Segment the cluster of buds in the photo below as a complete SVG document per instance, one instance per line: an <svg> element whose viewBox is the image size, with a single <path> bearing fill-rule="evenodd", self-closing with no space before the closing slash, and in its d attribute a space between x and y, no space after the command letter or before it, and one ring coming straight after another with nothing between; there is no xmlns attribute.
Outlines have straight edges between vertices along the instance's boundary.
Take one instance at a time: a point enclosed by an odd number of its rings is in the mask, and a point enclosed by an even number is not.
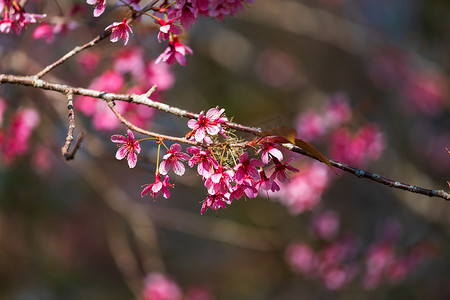
<svg viewBox="0 0 450 300"><path fill-rule="evenodd" d="M169 187L173 186L169 181L169 172L173 171L177 175L182 176L185 172L185 162L192 168L196 167L198 175L202 177L203 182L208 194L201 207L202 214L208 209L217 210L231 204L234 199L239 199L243 197L256 198L261 191L270 192L280 191L279 183L287 183L289 172L299 172L296 168L290 165L292 158L283 162L283 154L275 145L266 139L261 139L254 143L236 143L226 142L233 140L226 125L227 119L223 114L225 110L215 107L206 112L202 111L197 119L188 120L188 127L192 129L185 137L198 145L187 148L186 153L182 152L181 144L173 143L169 149L160 138L153 138L158 144L158 156L154 182L145 186L141 193L142 197L148 195L155 199L160 193L166 198L170 197ZM137 155L142 151L138 140L135 140L133 133L128 129L127 136L113 135L110 140L120 145L116 155L119 160L127 157L129 168L136 167ZM166 148L167 152L159 164L159 159L161 144ZM246 148L252 149L259 158L251 158ZM274 164L268 170L263 168L269 164Z"/></svg>

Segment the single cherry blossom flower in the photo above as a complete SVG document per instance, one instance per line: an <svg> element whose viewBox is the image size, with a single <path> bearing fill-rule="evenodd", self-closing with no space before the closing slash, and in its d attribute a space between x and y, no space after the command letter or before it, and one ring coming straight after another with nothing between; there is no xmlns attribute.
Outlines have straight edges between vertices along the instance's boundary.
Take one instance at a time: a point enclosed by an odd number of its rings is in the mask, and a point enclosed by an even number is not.
<svg viewBox="0 0 450 300"><path fill-rule="evenodd" d="M208 195L208 196L204 201L202 205L201 212L202 215L209 208L210 208L216 211L221 208L225 209L226 208L226 204L230 204L231 202L224 194L218 193L220 194L212 195Z"/></svg>
<svg viewBox="0 0 450 300"><path fill-rule="evenodd" d="M283 155L281 151L275 147L273 146L276 144L270 143L263 143L263 147L258 150L256 153L261 155L261 159L264 164L268 164L272 157L274 157L281 161L283 160Z"/></svg>
<svg viewBox="0 0 450 300"><path fill-rule="evenodd" d="M196 22L197 18L197 10L193 8L191 3L186 3L186 0L177 0L177 8L172 10L168 13L168 18L171 19L176 19L180 20L181 25L186 29L188 29Z"/></svg>
<svg viewBox="0 0 450 300"><path fill-rule="evenodd" d="M133 33L129 25L126 22L128 21L124 18L122 22L115 22L107 27L106 27L105 31L111 30L111 34L110 41L112 42L116 42L120 39L123 39L125 46L128 42L129 38L129 33Z"/></svg>
<svg viewBox="0 0 450 300"><path fill-rule="evenodd" d="M185 45L179 42L177 37L173 37L173 41L169 41L169 47L167 47L163 53L156 59L155 63L159 63L159 62L163 61L169 64L170 65L174 63L176 61L181 65L185 66L186 64L186 52L189 52L192 56L193 52L192 49Z"/></svg>
<svg viewBox="0 0 450 300"><path fill-rule="evenodd" d="M170 192L168 188L168 187L173 185L169 183L169 176L166 175L163 181L161 181L159 173L156 173L155 180L154 184L149 184L143 189L141 193L141 197L143 197L148 194L149 194L153 197L151 198L156 198L161 192L163 196L163 197L167 199L170 197Z"/></svg>
<svg viewBox="0 0 450 300"><path fill-rule="evenodd" d="M252 159L248 159L248 154L247 152L243 152L239 158L239 163L234 167L235 171L235 180L237 184L242 184L244 180L244 179L249 178L255 181L259 181L261 179L258 171L255 167L261 167L264 165L260 160L253 158Z"/></svg>
<svg viewBox="0 0 450 300"><path fill-rule="evenodd" d="M295 172L299 172L299 170L289 165L289 163L294 159L292 158L289 159L283 163L280 162L277 158L273 158L275 165L270 169L274 170L270 178L270 179L275 180L273 179L278 179L280 182L285 183L289 181L287 175L288 175L288 171Z"/></svg>
<svg viewBox="0 0 450 300"><path fill-rule="evenodd" d="M87 0L86 3L94 6L94 11L93 13L94 17L99 17L104 11L106 7L106 0Z"/></svg>
<svg viewBox="0 0 450 300"><path fill-rule="evenodd" d="M172 168L175 174L181 176L185 173L185 168L183 163L179 161L186 161L190 159L190 156L185 153L181 152L181 146L178 144L173 144L168 151L166 155L163 156L163 160L159 166L159 170L162 175L166 175L171 168Z"/></svg>
<svg viewBox="0 0 450 300"><path fill-rule="evenodd" d="M193 146L188 148L187 152L193 155L190 159L188 163L191 168L197 163L197 170L198 174L202 176L205 179L209 178L212 174L219 166L218 162L213 158L211 153L209 149L203 150L201 148Z"/></svg>
<svg viewBox="0 0 450 300"><path fill-rule="evenodd" d="M225 132L222 126L222 124L226 122L227 118L222 116L224 109L219 110L218 107L207 110L208 111L205 116L204 111L200 112L198 119L192 119L188 121L188 127L192 129L192 134L194 134L194 138L197 142L201 142L205 141L208 145L212 143L212 139L207 135L216 135L219 133L225 135Z"/></svg>
<svg viewBox="0 0 450 300"><path fill-rule="evenodd" d="M267 176L265 174L264 170L261 170L260 173L260 181L257 182L255 187L259 190L260 189L262 189L266 191L276 192L280 190L280 188L277 183L272 179L274 178L267 178Z"/></svg>
<svg viewBox="0 0 450 300"><path fill-rule="evenodd" d="M214 195L218 193L224 194L230 192L232 187L231 183L234 179L234 174L233 170L223 166L219 166L219 167L205 182L205 187L207 188L210 195Z"/></svg>
<svg viewBox="0 0 450 300"><path fill-rule="evenodd" d="M158 34L158 41L161 42L161 40L169 40L171 34L174 35L178 35L182 34L182 31L180 27L176 25L172 24L175 20L169 19L167 22L160 18L159 17L158 22L161 25L160 30Z"/></svg>
<svg viewBox="0 0 450 300"><path fill-rule="evenodd" d="M120 160L127 156L128 164L130 168L135 168L137 161L137 154L141 153L141 149L139 141L135 140L134 136L132 131L128 129L127 132L127 137L120 135L115 135L111 136L111 141L117 144L121 145L116 154L116 159Z"/></svg>
<svg viewBox="0 0 450 300"><path fill-rule="evenodd" d="M255 183L253 180L247 178L240 183L232 187L232 192L230 198L234 198L239 199L245 194L248 198L253 198L257 197L258 193L258 188L254 187Z"/></svg>

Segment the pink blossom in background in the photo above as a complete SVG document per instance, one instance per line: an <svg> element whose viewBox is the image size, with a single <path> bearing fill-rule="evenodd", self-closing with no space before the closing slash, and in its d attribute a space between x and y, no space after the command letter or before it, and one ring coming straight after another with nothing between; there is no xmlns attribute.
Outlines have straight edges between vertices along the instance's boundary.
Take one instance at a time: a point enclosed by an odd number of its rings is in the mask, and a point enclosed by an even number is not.
<svg viewBox="0 0 450 300"><path fill-rule="evenodd" d="M133 33L130 26L127 24L127 20L125 19L124 18L122 22L115 22L112 24L106 27L105 30L106 31L110 30L111 32L110 41L112 42L116 42L122 39L125 46L128 42L130 33Z"/></svg>
<svg viewBox="0 0 450 300"><path fill-rule="evenodd" d="M286 206L291 214L296 215L308 210L312 210L320 203L321 196L329 184L330 179L329 176L329 170L327 166L318 162L314 162L310 164L302 166L300 172L291 178L289 183L286 183L280 186L281 190L273 195L280 203Z"/></svg>
<svg viewBox="0 0 450 300"><path fill-rule="evenodd" d="M81 67L85 72L90 73L97 69L98 64L100 59L99 54L93 51L87 51L85 50L77 55L77 60Z"/></svg>
<svg viewBox="0 0 450 300"><path fill-rule="evenodd" d="M99 17L104 11L106 7L106 0L87 0L86 3L94 6L94 11L93 13L94 17Z"/></svg>
<svg viewBox="0 0 450 300"><path fill-rule="evenodd" d="M166 64L159 64L154 61L147 62L147 65L145 71L146 75L145 78L148 82L149 87L155 84L158 86L158 90L166 90L172 87L175 81L175 77L169 66Z"/></svg>
<svg viewBox="0 0 450 300"><path fill-rule="evenodd" d="M332 211L325 211L314 216L311 223L311 231L317 238L328 240L332 239L336 235L339 228L339 221L338 217L336 213Z"/></svg>
<svg viewBox="0 0 450 300"><path fill-rule="evenodd" d="M182 292L179 286L173 281L169 279L165 276L161 274L156 273L152 273L147 276L145 280L145 285L143 290L142 295L139 300L182 300Z"/></svg>
<svg viewBox="0 0 450 300"><path fill-rule="evenodd" d="M77 98L75 108L84 113L85 115L93 117L93 124L96 129L101 130L111 130L115 129L119 126L120 122L117 118L103 102L93 98L81 96ZM100 91L117 93L121 90L124 84L124 79L120 73L113 71L106 71L101 75L95 79L94 79L89 88ZM119 100L116 104L116 108L121 112L121 107L128 105Z"/></svg>
<svg viewBox="0 0 450 300"><path fill-rule="evenodd" d="M425 114L429 116L436 116L445 108L445 100L448 96L447 80L441 75L437 73L428 73L416 71L417 72L411 72L406 79L402 88L402 97L408 109L413 108L416 112Z"/></svg>
<svg viewBox="0 0 450 300"><path fill-rule="evenodd" d="M311 275L314 273L317 266L317 260L314 252L309 245L302 243L295 243L297 244L292 244L287 248L286 253L286 259L290 265L292 269L305 275Z"/></svg>
<svg viewBox="0 0 450 300"><path fill-rule="evenodd" d="M137 82L142 81L142 78L145 71L144 52L142 48L138 47L127 47L118 52L117 56L115 57L114 64L114 70L122 74L130 73Z"/></svg>
<svg viewBox="0 0 450 300"><path fill-rule="evenodd" d="M323 117L325 125L328 129L328 130L337 128L352 118L352 112L347 95L343 93L336 93L330 97L325 106L325 112Z"/></svg>
<svg viewBox="0 0 450 300"><path fill-rule="evenodd" d="M29 147L29 139L33 131L40 121L40 115L35 109L29 108L19 108L14 114L10 120L9 125L3 137L3 141L0 146L3 153L3 158L5 163L8 164L12 163L17 156L25 154Z"/></svg>
<svg viewBox="0 0 450 300"><path fill-rule="evenodd" d="M178 19L183 27L183 28L188 29L194 24L196 23L197 17L197 11L193 8L191 3L187 3L187 1L185 0L177 0L177 4L175 9L173 9L169 12L168 17L170 19Z"/></svg>
<svg viewBox="0 0 450 300"><path fill-rule="evenodd" d="M3 121L4 112L5 112L7 106L6 101L6 100L1 97L0 98L0 126L2 125Z"/></svg>
<svg viewBox="0 0 450 300"><path fill-rule="evenodd" d="M385 147L385 141L383 133L378 130L374 125L368 125L359 129L359 131L352 135L347 128L341 128L335 131L331 138L330 153L330 157L336 160L359 167L364 166L371 160L375 160L379 158Z"/></svg>
<svg viewBox="0 0 450 300"><path fill-rule="evenodd" d="M326 128L324 123L325 121L323 117L317 113L313 111L309 111L301 115L297 121L296 127L298 135L301 139L308 140L312 140L322 136L325 132Z"/></svg>
<svg viewBox="0 0 450 300"><path fill-rule="evenodd" d="M269 50L265 50L258 55L255 64L255 70L256 74L261 80L263 82L269 86L276 88L290 88L291 86L295 86L294 78L297 76L295 62L291 56L281 51L272 49L267 49Z"/></svg>
<svg viewBox="0 0 450 300"><path fill-rule="evenodd" d="M42 38L43 39L48 43L54 42L53 41L55 36L52 25L47 23L43 23L45 24L42 24L37 27L36 28L33 33L33 38L38 39Z"/></svg>
<svg viewBox="0 0 450 300"><path fill-rule="evenodd" d="M249 4L254 2L254 0L209 0L210 5L207 14L208 16L216 18L221 21L227 16L231 15L232 16L236 16L238 12L245 9L244 3ZM196 2L201 2L200 0Z"/></svg>
<svg viewBox="0 0 450 300"><path fill-rule="evenodd" d="M76 28L78 23L74 22L61 22L59 23L52 24L44 23L42 24L37 27L36 28L33 33L33 37L34 39L38 39L42 38L43 39L48 43L52 43L54 41L55 35L59 34L63 34L67 33L68 30L72 30Z"/></svg>
<svg viewBox="0 0 450 300"><path fill-rule="evenodd" d="M54 156L54 155L50 150L48 147L42 146L38 146L40 147L35 147L33 150L33 154L32 156L31 163L36 173L40 174L44 174L53 169L53 164L52 160Z"/></svg>
<svg viewBox="0 0 450 300"><path fill-rule="evenodd" d="M186 292L186 296L185 294L184 300L213 300L213 297L209 291L202 287L190 287Z"/></svg>
<svg viewBox="0 0 450 300"><path fill-rule="evenodd" d="M409 62L407 58L408 55L404 53L387 52L374 56L369 66L368 73L369 77L377 88L384 91L391 91L395 90L402 84L408 73L410 69Z"/></svg>

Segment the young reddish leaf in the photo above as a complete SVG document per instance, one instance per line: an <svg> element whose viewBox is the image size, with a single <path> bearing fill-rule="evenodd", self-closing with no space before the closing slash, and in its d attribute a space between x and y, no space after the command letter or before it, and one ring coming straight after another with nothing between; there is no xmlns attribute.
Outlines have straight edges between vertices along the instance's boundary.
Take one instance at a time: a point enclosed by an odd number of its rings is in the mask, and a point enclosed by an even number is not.
<svg viewBox="0 0 450 300"><path fill-rule="evenodd" d="M316 148L311 144L303 140L296 138L297 133L295 129L285 126L281 126L262 133L263 136L270 137L265 140L271 142L280 144L285 143L290 143L295 145L303 149L312 155L320 161L327 165L336 173L332 167L330 161Z"/></svg>
<svg viewBox="0 0 450 300"><path fill-rule="evenodd" d="M303 140L299 139L295 139L295 143L294 144L303 149L311 154L320 161L324 163L329 166L331 170L336 173L332 167L330 161L316 148L311 144Z"/></svg>

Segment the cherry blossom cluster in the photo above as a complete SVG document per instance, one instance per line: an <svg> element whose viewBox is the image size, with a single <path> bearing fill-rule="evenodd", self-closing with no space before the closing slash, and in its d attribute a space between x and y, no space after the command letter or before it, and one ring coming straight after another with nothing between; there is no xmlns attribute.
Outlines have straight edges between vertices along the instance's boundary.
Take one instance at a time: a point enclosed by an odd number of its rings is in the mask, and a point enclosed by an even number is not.
<svg viewBox="0 0 450 300"><path fill-rule="evenodd" d="M353 120L348 98L345 94L339 93L332 96L326 103L322 114L312 110L304 113L298 117L297 126L297 130L300 136L310 141L314 140L317 141L324 140L329 141L330 157L333 159L359 167L364 167L369 161L378 159L385 147L385 140L384 135L375 124L368 123L360 127L356 132L350 128L355 126L349 126Z"/></svg>
<svg viewBox="0 0 450 300"><path fill-rule="evenodd" d="M213 298L209 291L204 288L200 286L194 286L187 289L184 294L182 290L176 282L166 276L159 273L152 273L146 276L143 290L139 299L142 300L155 300L159 299L176 300L210 300Z"/></svg>
<svg viewBox="0 0 450 300"><path fill-rule="evenodd" d="M149 90L155 83L158 87L158 90L152 94L152 100L158 100L159 93L171 88L175 80L173 73L166 64L156 64L154 60L147 59L144 54L144 49L137 47L128 47L118 52L113 57L113 66L94 78L88 88L109 92L129 93L142 94ZM77 97L77 109L85 115L92 118L94 129L108 131L116 129L120 126L120 122L107 106L93 98L82 96ZM148 125L151 121L154 114L153 109L126 102L117 102L116 107L128 120L137 126L144 127ZM85 52L78 59L81 68L81 72L89 76L99 64L100 57L98 53L94 52Z"/></svg>
<svg viewBox="0 0 450 300"><path fill-rule="evenodd" d="M0 13L3 15L3 19L0 20L0 32L8 34L13 29L18 36L24 28L29 24L35 23L40 19L45 17L45 15L28 13L24 9L17 0L0 0Z"/></svg>
<svg viewBox="0 0 450 300"><path fill-rule="evenodd" d="M321 241L323 248L315 250L305 242L298 242L290 245L286 252L286 258L294 272L298 273L312 280L319 280L327 289L334 290L341 289L350 283L358 280L367 289L374 289L384 281L393 284L397 284L404 280L417 266L420 261L428 255L429 251L426 243L419 243L407 249L403 249L403 254L397 254L398 250L396 246L400 237L399 223L391 220L386 222L379 238L365 249L360 246L361 242L355 237L348 234L340 237L336 237L339 225L338 215L330 210L314 215L310 231L315 238Z"/></svg>
<svg viewBox="0 0 450 300"><path fill-rule="evenodd" d="M161 194L167 199L170 195L169 188L173 186L169 181L169 174L171 170L177 175L182 176L185 172L184 162L192 168L196 167L198 175L201 176L208 194L202 205L201 215L208 209L217 210L226 207L232 203L234 199L239 199L243 197L254 198L262 191L266 193L280 191L279 185L288 182L289 174L300 171L291 165L292 158L283 161L283 154L275 144L263 139L252 146L259 149L255 152L260 158L250 157L249 153L243 150L245 143L234 145L225 141L229 139L226 126L227 119L223 114L225 110L217 108L210 108L206 113L202 111L197 119L188 120L188 127L192 129L186 136L190 140L197 142L199 146L190 146L184 154L180 144L174 143L169 149L160 138L154 138L158 144L158 162L159 160L159 150L162 144L168 151L162 158L162 162L157 165L154 182L145 186L141 193L142 197L149 195L154 198ZM137 161L137 156L141 151L140 140L136 140L132 131L128 129L127 136L113 135L110 140L120 146L115 157L120 160L126 157L130 168L135 168ZM274 164L268 170L263 168L270 163Z"/></svg>
<svg viewBox="0 0 450 300"><path fill-rule="evenodd" d="M25 154L30 146L30 138L33 131L40 122L40 117L38 112L32 108L25 108L21 107L15 111L9 119L8 125L3 126L3 116L7 108L6 101L2 98L0 98L0 152L2 155L3 160L2 162L7 165L11 164L16 158Z"/></svg>
<svg viewBox="0 0 450 300"><path fill-rule="evenodd" d="M170 64L177 62L182 65L186 65L186 59L185 57L188 53L192 55L193 53L192 49L180 42L179 37L184 31L180 28L189 29L197 20L198 15L217 18L218 20L222 20L229 15L236 16L237 13L245 8L245 3L253 3L253 0L178 0L171 3L163 0L159 6L154 6L149 9L155 13L153 14L143 11L139 0L119 0L117 4L126 6L135 13L141 13L145 16L150 16L154 18L159 28L157 38L159 42L164 41L168 41L168 46L160 56L156 59L156 63L163 62ZM125 46L128 42L130 36L133 32L126 18L119 22L115 22L108 26L104 29L111 32L110 40L113 42L123 40ZM95 6L93 13L96 18L102 15L106 7L106 0L87 0L87 4Z"/></svg>

